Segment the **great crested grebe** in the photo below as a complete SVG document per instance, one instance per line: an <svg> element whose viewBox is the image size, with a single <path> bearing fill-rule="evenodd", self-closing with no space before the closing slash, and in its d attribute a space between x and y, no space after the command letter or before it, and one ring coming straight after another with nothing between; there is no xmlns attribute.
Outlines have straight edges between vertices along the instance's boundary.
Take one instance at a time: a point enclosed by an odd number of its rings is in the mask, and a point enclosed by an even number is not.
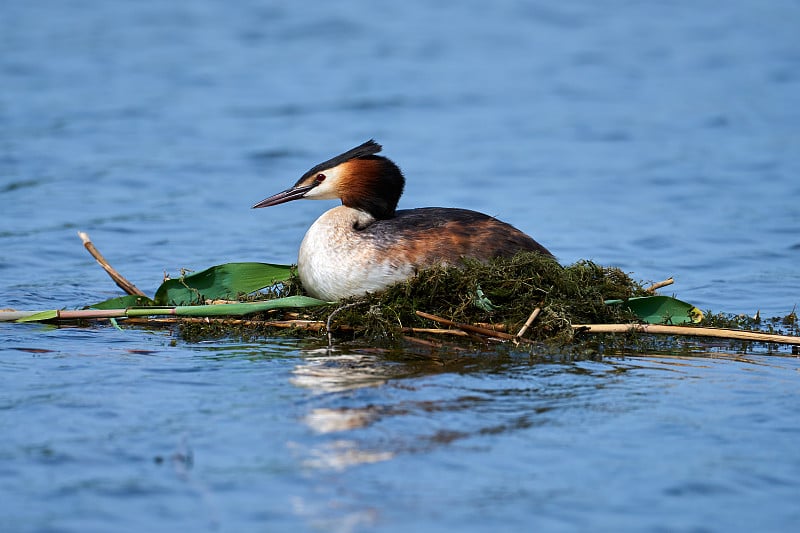
<svg viewBox="0 0 800 533"><path fill-rule="evenodd" d="M320 216L306 233L299 250L298 271L301 282L308 293L327 302L382 289L396 282L413 277L420 270L437 264L458 265L464 257L485 260L497 257L509 257L521 251L534 251L553 257L548 250L530 237L510 225L485 214L465 209L433 207L404 210L395 210L406 182L399 168L389 159L375 154L381 151L381 145L371 140L308 170L293 187L269 197L253 206L257 208L272 206L298 199L341 199L343 205L332 208Z"/></svg>

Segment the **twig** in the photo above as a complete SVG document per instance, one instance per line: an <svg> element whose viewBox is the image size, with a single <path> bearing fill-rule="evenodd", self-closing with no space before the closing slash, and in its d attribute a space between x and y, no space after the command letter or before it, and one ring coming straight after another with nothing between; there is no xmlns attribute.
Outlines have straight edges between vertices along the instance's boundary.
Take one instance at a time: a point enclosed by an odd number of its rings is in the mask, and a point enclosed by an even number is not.
<svg viewBox="0 0 800 533"><path fill-rule="evenodd" d="M427 334L440 335L452 335L456 336L467 337L471 335L464 331L456 329L427 328L422 328L404 327L402 329L403 333Z"/></svg>
<svg viewBox="0 0 800 533"><path fill-rule="evenodd" d="M492 330L485 328L468 324L455 322L441 317L420 311L414 311L419 316L446 325L460 329L467 332L475 333L489 337L505 340L514 340L515 336L510 334ZM529 343L532 342L527 339L520 339L521 341Z"/></svg>
<svg viewBox="0 0 800 533"><path fill-rule="evenodd" d="M649 287L644 290L649 293L654 293L658 289L670 285L674 283L674 277L669 277L669 278L659 282L653 284Z"/></svg>
<svg viewBox="0 0 800 533"><path fill-rule="evenodd" d="M119 318L125 318L125 324L154 325L158 324L169 325L179 323L219 323L225 325L233 325L259 327L292 328L318 332L324 327L330 332L332 313L327 322L308 320L260 320L208 317L181 317L172 315L148 316L146 309L136 309L143 314L135 316L126 316L131 310L120 309L104 310L85 309L87 310L63 310L55 311L54 320L69 320L82 319L97 320ZM800 336L787 335L716 328L638 324L578 324L571 326L576 333L640 333L719 338L800 346ZM468 324L459 323L416 310L416 315L459 329L402 328L403 333L445 335L468 337L473 333L500 340L514 340L516 336ZM2 311L0 317L4 317L6 313L21 314L13 318L24 318L34 313L30 311L17 312L11 311ZM344 331L352 331L352 326L343 325L338 327ZM532 343L529 339L519 338L521 342ZM344 306L333 313L347 307Z"/></svg>
<svg viewBox="0 0 800 533"><path fill-rule="evenodd" d="M299 329L319 332L326 327L326 323L322 321L293 319L289 320L261 320L222 318L176 317L161 316L159 317L134 317L125 319L125 324L139 325L158 324L170 325L180 323L219 323L224 325L262 327L273 327L281 329ZM403 327L402 333L441 335L449 335L463 337L468 337L469 333L455 329L419 328ZM352 331L352 327L347 325L341 325L337 327L343 331Z"/></svg>
<svg viewBox="0 0 800 533"><path fill-rule="evenodd" d="M331 326L332 320L335 315L341 311L346 309L360 304L365 302L358 301L360 302L355 302L341 306L334 310L328 317L326 323L326 327L328 342L328 350L332 349L333 339L331 330Z"/></svg>
<svg viewBox="0 0 800 533"><path fill-rule="evenodd" d="M446 345L440 342L430 341L432 340L423 339L411 336L404 335L403 338L406 342L434 349L441 349L446 347Z"/></svg>
<svg viewBox="0 0 800 533"><path fill-rule="evenodd" d="M501 323L495 324L484 322L474 322L473 325L494 331L499 331L503 332L507 331L506 325Z"/></svg>
<svg viewBox="0 0 800 533"><path fill-rule="evenodd" d="M322 321L294 319L286 320L261 320L207 317L195 317L162 316L158 317L134 317L125 319L125 324L138 325L153 325L157 324L170 325L182 323L217 323L234 326L267 327L273 327L283 329L299 329L319 332L326 327L326 323ZM415 334L448 335L462 337L469 337L470 333L457 329L421 328L403 327L401 332ZM352 331L353 327L346 325L341 325L337 327L343 331Z"/></svg>
<svg viewBox="0 0 800 533"><path fill-rule="evenodd" d="M531 314L525 323L516 335L515 338L515 342L519 342L519 340L525 333L541 311L541 307L536 307Z"/></svg>
<svg viewBox="0 0 800 533"><path fill-rule="evenodd" d="M456 352L464 352L468 350L461 346L454 344L424 339L412 336L404 335L403 338L406 342L431 349L430 355L424 358L427 361L432 361L439 364L443 364L439 357L434 354L434 350L444 350Z"/></svg>
<svg viewBox="0 0 800 533"><path fill-rule="evenodd" d="M417 338L412 336L404 335L403 338L407 342L424 346L434 348L441 348L443 345L440 343L435 342L424 339Z"/></svg>
<svg viewBox="0 0 800 533"><path fill-rule="evenodd" d="M795 336L715 328L638 324L587 324L572 326L576 333L625 333L632 332L686 336L712 337L739 340L796 345L800 345L800 336Z"/></svg>
<svg viewBox="0 0 800 533"><path fill-rule="evenodd" d="M77 232L87 250L96 260L109 275L119 288L121 288L126 294L133 295L146 296L146 294L126 279L110 265L102 255L95 247L88 235L84 232Z"/></svg>

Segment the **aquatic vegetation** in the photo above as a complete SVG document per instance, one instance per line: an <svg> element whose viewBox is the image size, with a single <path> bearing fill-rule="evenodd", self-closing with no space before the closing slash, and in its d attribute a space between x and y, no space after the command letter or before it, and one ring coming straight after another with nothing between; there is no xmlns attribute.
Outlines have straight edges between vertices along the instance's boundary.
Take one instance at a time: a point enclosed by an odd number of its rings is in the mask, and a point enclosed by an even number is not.
<svg viewBox="0 0 800 533"><path fill-rule="evenodd" d="M309 315L319 320L341 305L355 304L341 311L336 317L336 324L346 324L353 334L372 340L392 339L400 335L404 327L431 327L431 321L417 315L415 311L422 311L460 323L483 323L506 332L517 332L535 308L541 309L534 328L530 328L528 338L538 340L555 339L568 343L573 335L572 323L617 323L635 320L635 315L623 307L605 305L605 300L620 300L649 294L621 270L584 261L563 268L551 258L535 253L521 253L511 259L496 259L486 263L468 260L459 268L435 267L421 272L414 278L394 285L381 292L347 300L333 306L308 310ZM300 288L295 281L290 287Z"/></svg>
<svg viewBox="0 0 800 533"><path fill-rule="evenodd" d="M329 346L335 337L341 340L358 339L372 345L395 345L424 336L446 336L481 342L510 341L532 351L538 346L558 346L569 351L633 348L637 350L685 347L687 343L675 339L707 337L732 339L742 348L749 342L799 344L796 313L763 321L758 315L751 317L706 313L676 298L655 294L655 288L671 284L672 279L647 287L619 269L583 260L564 267L549 256L531 251L489 261L466 260L458 267L433 267L381 291L336 302L327 302L306 296L294 266L259 263L227 263L196 272L182 271L178 277L164 280L152 299L128 282L106 262L85 234L80 234L86 247L126 294L78 310L0 311L0 320L24 322L106 320L126 319L127 323L153 326L178 324L183 338L192 341L230 335L249 337L282 333L306 337L327 337ZM654 342L651 334L668 335Z"/></svg>

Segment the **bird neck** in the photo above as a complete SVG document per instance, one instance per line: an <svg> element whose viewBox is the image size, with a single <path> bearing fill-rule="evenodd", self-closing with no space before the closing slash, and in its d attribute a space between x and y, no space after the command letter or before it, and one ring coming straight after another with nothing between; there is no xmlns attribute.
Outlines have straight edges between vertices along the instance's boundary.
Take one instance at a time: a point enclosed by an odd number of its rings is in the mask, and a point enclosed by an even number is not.
<svg viewBox="0 0 800 533"><path fill-rule="evenodd" d="M341 196L343 205L368 213L377 220L393 218L404 187L405 180L399 168L387 158L379 156L367 156L351 161L351 176Z"/></svg>

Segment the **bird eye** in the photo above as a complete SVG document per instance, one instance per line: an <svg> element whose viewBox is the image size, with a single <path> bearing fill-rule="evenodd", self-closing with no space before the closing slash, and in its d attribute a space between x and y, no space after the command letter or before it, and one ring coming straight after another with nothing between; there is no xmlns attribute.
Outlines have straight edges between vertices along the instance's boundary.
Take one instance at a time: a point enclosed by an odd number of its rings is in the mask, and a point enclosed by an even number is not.
<svg viewBox="0 0 800 533"><path fill-rule="evenodd" d="M326 177L323 173L319 173L315 178L316 182L319 183L325 180L326 178Z"/></svg>

